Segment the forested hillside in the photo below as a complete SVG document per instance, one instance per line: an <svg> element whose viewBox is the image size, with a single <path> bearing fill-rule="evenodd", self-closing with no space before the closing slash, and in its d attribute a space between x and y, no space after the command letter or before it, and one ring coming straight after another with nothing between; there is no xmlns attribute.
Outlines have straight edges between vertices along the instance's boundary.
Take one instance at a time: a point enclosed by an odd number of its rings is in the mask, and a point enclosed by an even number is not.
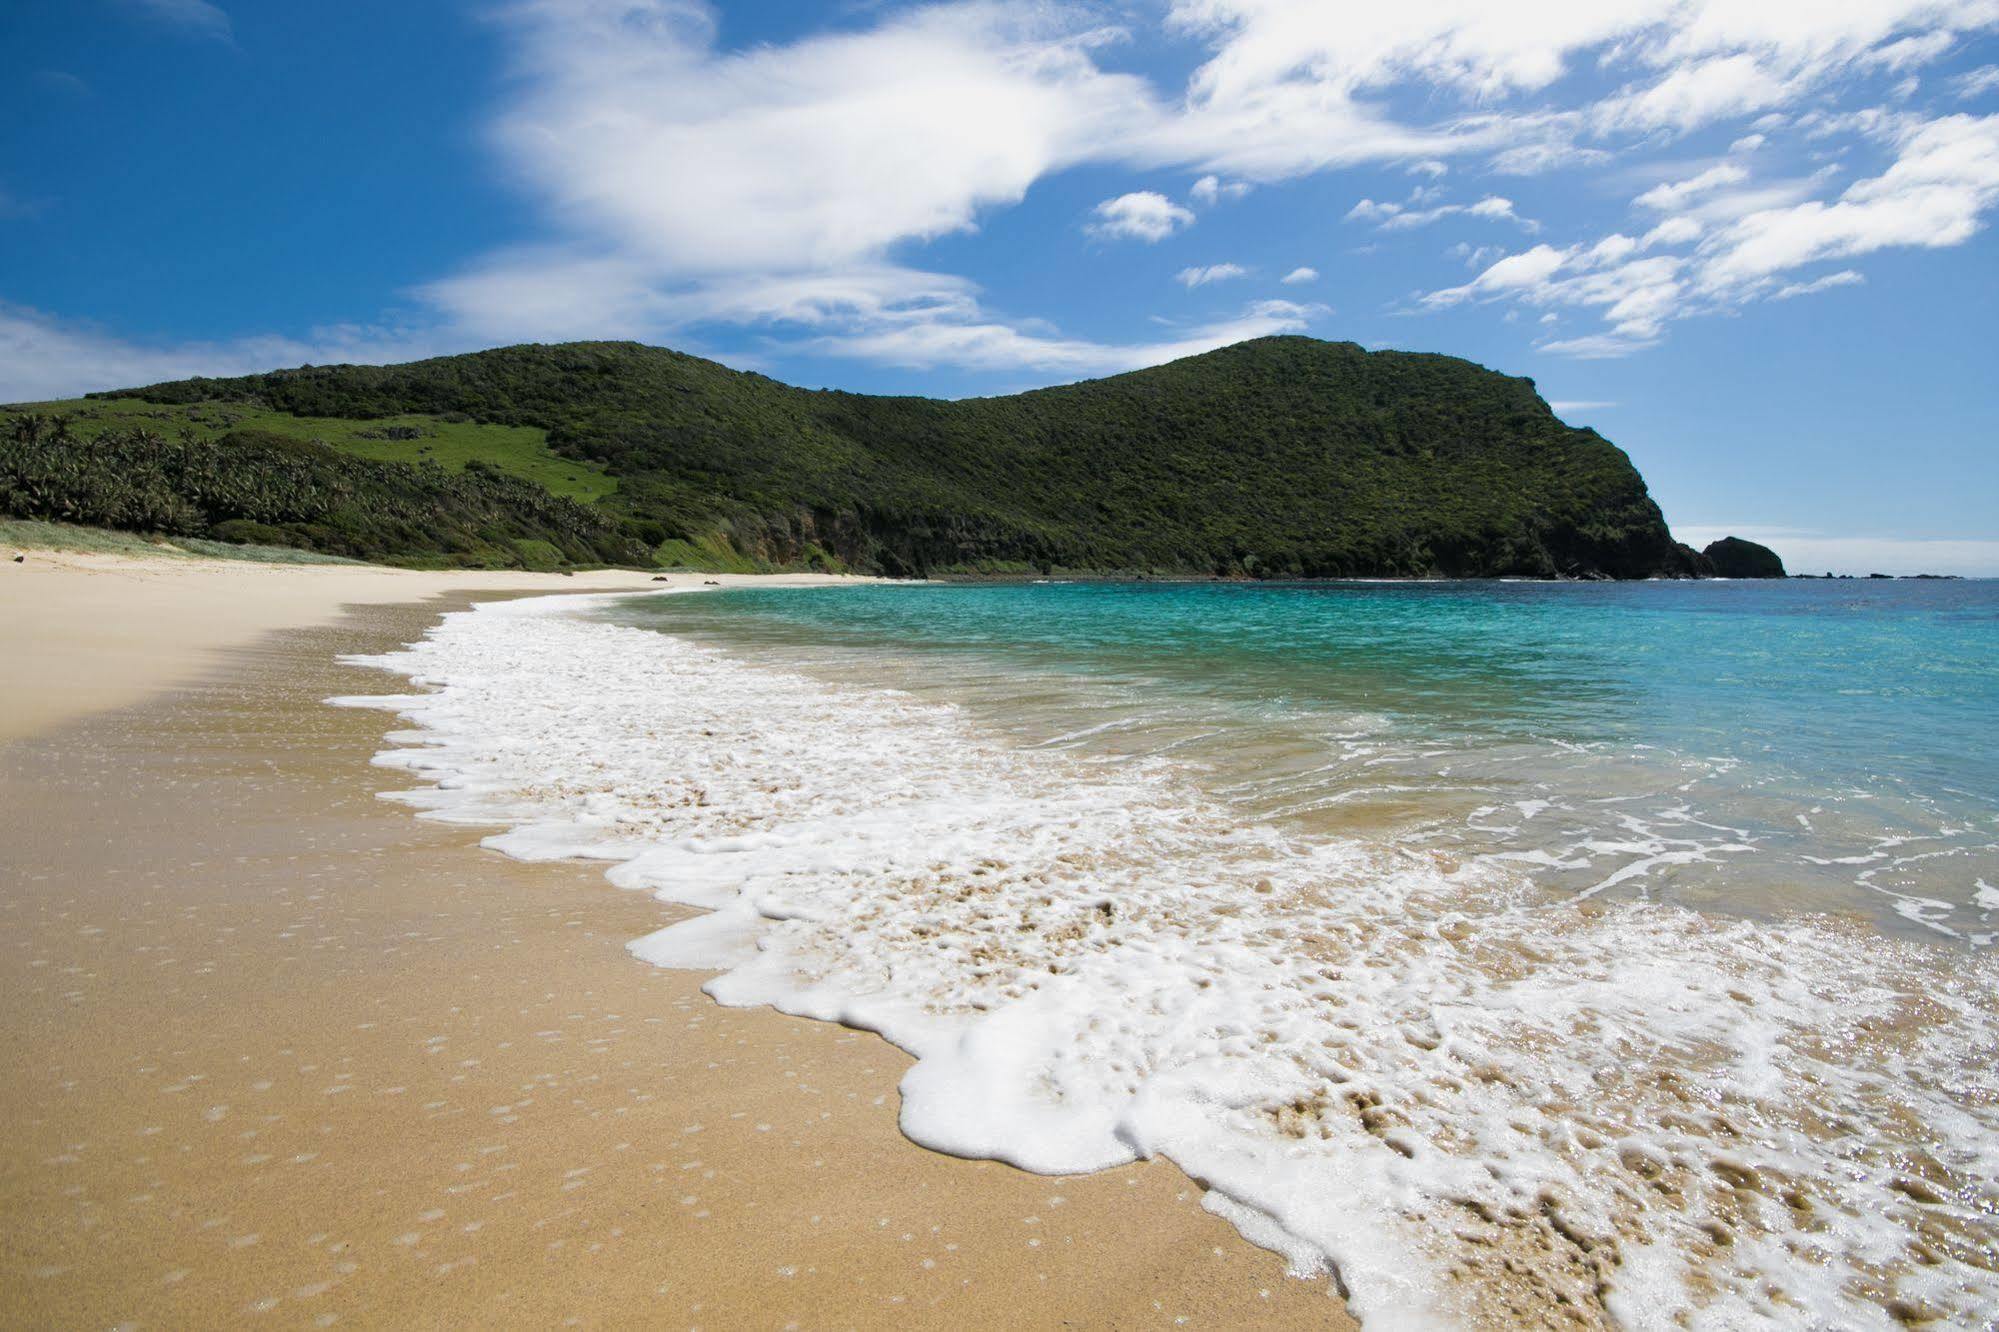
<svg viewBox="0 0 1999 1332"><path fill-rule="evenodd" d="M1258 340L1127 375L1004 397L950 401L803 390L664 349L623 342L522 346L389 367L309 367L235 379L198 379L119 391L71 408L128 438L104 462L132 469L131 400L209 420L233 410L352 424L396 419L415 445L428 421L543 432L477 472L477 497L451 491L467 479L431 461L360 460L351 456L365 430L346 429L345 443L291 440L292 453L371 499L273 520L197 502L205 523L258 522L257 538L313 546L415 561L489 562L531 540L559 549L563 557L747 567L810 564L903 574L1053 570L1305 577L1356 575L1556 575L1633 577L1698 572L1701 557L1676 545L1627 456L1592 431L1564 426L1524 381L1457 359L1289 337ZM268 466L280 440L238 432L178 444L199 451L199 468L178 461L140 472L169 491L180 477ZM44 518L20 483L24 459L48 471L47 426L41 441L0 456L0 508ZM529 468L590 480L594 501L539 507L499 483L540 488ZM436 501L455 513L450 539L426 537L409 512ZM84 504L75 519L125 527L144 518L136 508L92 514ZM372 531L366 515L376 507L395 516Z"/></svg>

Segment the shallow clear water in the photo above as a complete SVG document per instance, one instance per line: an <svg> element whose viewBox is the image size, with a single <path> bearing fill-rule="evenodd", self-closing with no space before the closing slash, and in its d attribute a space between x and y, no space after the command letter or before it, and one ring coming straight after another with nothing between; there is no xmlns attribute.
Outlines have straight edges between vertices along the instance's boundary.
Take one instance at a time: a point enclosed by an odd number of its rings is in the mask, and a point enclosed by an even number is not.
<svg viewBox="0 0 1999 1332"><path fill-rule="evenodd" d="M1510 861L1553 890L1631 895L1743 912L1859 910L1886 927L1988 943L1999 919L1999 581L1789 581L1614 584L1481 583L936 585L745 591L622 603L615 620L757 651L830 678L870 681L961 705L1018 740L1113 756L1166 757L1252 816Z"/></svg>

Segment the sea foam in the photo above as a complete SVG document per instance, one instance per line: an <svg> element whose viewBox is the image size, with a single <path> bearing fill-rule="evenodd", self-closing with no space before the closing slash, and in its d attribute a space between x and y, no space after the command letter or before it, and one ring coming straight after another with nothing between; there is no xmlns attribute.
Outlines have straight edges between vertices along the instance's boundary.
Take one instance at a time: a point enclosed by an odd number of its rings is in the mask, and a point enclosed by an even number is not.
<svg viewBox="0 0 1999 1332"><path fill-rule="evenodd" d="M456 613L407 651L354 660L404 675L429 692L333 701L395 710L416 725L376 760L428 783L393 796L440 819L505 827L485 844L520 859L602 858L614 883L707 911L631 944L658 965L714 969L713 997L876 1030L917 1059L902 1081L903 1131L931 1148L1061 1174L1164 1154L1206 1188L1208 1207L1306 1273L1331 1275L1370 1326L1489 1322L1638 1326L1887 1326L1922 1315L1972 1323L1999 1306L1999 1101L1991 963L1883 939L1856 921L1730 921L1679 908L1550 894L1520 867L1247 821L1163 757L1119 763L1008 744L952 708L865 684L829 684L660 633L586 619L592 598L541 598Z"/></svg>

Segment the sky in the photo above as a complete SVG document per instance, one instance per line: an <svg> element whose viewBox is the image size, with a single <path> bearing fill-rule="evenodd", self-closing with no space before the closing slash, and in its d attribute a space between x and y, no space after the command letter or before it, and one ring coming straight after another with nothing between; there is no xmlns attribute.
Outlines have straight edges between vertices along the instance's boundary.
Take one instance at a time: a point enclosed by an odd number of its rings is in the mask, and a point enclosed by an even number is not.
<svg viewBox="0 0 1999 1332"><path fill-rule="evenodd" d="M0 402L308 363L389 362L518 342L632 337L808 386L954 397L998 393L1129 370L1264 334L1290 333L1462 356L1534 381L1558 413L1627 449L1680 537L1699 545L1729 531L1772 544L1795 570L1999 572L1999 0L1079 0L913 4L856 0L347 0L335 6L244 0L0 0Z"/></svg>

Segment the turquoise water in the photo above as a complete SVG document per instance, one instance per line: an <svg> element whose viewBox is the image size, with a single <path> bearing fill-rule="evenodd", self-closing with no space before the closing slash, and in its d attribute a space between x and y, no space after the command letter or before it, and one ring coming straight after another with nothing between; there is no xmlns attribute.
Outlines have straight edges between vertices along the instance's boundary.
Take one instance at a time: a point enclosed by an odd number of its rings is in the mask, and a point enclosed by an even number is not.
<svg viewBox="0 0 1999 1332"><path fill-rule="evenodd" d="M1076 749L1107 762L1173 764L1254 817L1512 864L1553 893L1643 897L1739 913L1857 911L1897 932L1982 945L1999 936L1999 581L1607 584L1483 583L910 585L821 590L746 590L627 603L615 618L761 654L808 672L949 701L1018 743Z"/></svg>

